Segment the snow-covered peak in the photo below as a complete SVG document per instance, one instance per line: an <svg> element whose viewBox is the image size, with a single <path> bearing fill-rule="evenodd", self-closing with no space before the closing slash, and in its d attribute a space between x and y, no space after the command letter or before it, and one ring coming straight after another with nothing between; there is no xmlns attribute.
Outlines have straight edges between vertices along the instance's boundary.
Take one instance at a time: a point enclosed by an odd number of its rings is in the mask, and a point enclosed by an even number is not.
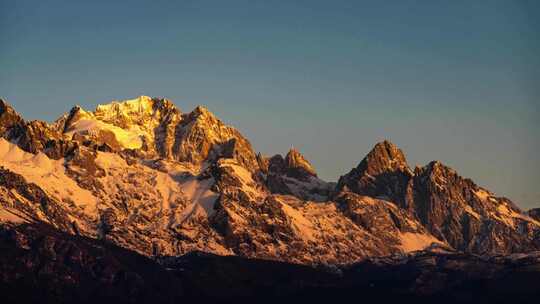
<svg viewBox="0 0 540 304"><path fill-rule="evenodd" d="M212 161L221 158L236 158L252 171L258 168L255 155L248 141L235 129L225 124L204 106L197 106L192 112L184 114L169 100L162 98L152 98L145 95L134 99L119 101L114 101L108 104L98 106L94 112L88 112L79 107L74 108L71 112L58 120L55 124L68 140L73 139L81 143L95 143L99 146L106 144L113 151L120 151L126 149L138 150L139 155L149 158L167 158L199 164L210 159Z"/></svg>
<svg viewBox="0 0 540 304"><path fill-rule="evenodd" d="M112 101L111 103L103 105L98 105L94 113L98 117L103 120L110 121L118 118L125 117L145 115L151 115L153 111L153 106L155 101L151 97L145 96L140 96L140 97L123 101Z"/></svg>
<svg viewBox="0 0 540 304"><path fill-rule="evenodd" d="M93 112L87 111L78 106L74 107L69 114L59 119L56 124L68 139L76 137L79 141L90 139L100 144L105 143L115 150L130 149L142 149L153 152L157 150L157 154L167 154L163 151L170 149L166 141L171 132L167 128L170 124L173 128L181 119L181 113L170 100L141 96L136 98L122 101L112 101L111 103L98 105Z"/></svg>

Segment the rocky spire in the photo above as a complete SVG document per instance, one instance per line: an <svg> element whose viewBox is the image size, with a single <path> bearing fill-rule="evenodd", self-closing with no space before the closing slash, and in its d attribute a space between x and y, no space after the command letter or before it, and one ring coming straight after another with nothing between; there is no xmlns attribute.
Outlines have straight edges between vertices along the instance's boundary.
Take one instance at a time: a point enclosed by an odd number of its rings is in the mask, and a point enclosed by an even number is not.
<svg viewBox="0 0 540 304"><path fill-rule="evenodd" d="M287 175L297 178L304 178L308 176L317 176L315 169L313 167L304 157L297 149L291 148L287 154L285 158L285 163L287 171Z"/></svg>
<svg viewBox="0 0 540 304"><path fill-rule="evenodd" d="M9 132L14 128L23 124L24 124L24 121L18 113L4 100L0 98L0 136L5 137L9 137Z"/></svg>
<svg viewBox="0 0 540 304"><path fill-rule="evenodd" d="M259 152L256 156L259 167L262 173L267 174L269 170L269 160L265 157Z"/></svg>
<svg viewBox="0 0 540 304"><path fill-rule="evenodd" d="M383 140L385 141L377 143L374 147L362 161L359 165L357 169L358 170L373 176L386 172L407 171L408 167L404 153L395 145L387 140Z"/></svg>
<svg viewBox="0 0 540 304"><path fill-rule="evenodd" d="M346 189L359 194L383 198L394 202L400 205L404 205L404 199L408 182L412 175L406 161L404 153L396 145L386 140L378 143L374 147L360 163L358 166L339 179L337 187L338 192Z"/></svg>

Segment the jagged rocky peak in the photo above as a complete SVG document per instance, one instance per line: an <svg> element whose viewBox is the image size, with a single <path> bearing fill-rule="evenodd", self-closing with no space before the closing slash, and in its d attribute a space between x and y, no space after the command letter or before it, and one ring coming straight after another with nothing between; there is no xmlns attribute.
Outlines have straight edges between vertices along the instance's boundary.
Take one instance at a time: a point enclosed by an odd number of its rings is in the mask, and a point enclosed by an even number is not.
<svg viewBox="0 0 540 304"><path fill-rule="evenodd" d="M427 190L437 192L443 192L453 194L453 192L460 193L464 193L467 191L473 194L477 197L485 198L488 197L495 197L492 193L487 190L480 187L471 180L471 179L460 176L457 171L439 161L435 160L422 167L415 168L414 179L415 186L422 185Z"/></svg>
<svg viewBox="0 0 540 304"><path fill-rule="evenodd" d="M317 176L315 169L313 167L304 157L299 151L292 147L285 157L285 163L287 167L288 173L290 176L294 177Z"/></svg>
<svg viewBox="0 0 540 304"><path fill-rule="evenodd" d="M99 145L106 144L114 151L120 151L125 149L136 150L143 156L147 158L168 158L199 165L206 161L214 161L220 158L236 158L243 165L254 171L258 168L255 154L248 141L235 129L226 125L205 107L199 105L191 112L183 114L170 100L163 98L152 98L145 95L134 99L123 101L114 101L109 104L99 105L94 112L89 112L77 107L58 121L57 125L63 132L65 137L82 142L92 141Z"/></svg>
<svg viewBox="0 0 540 304"><path fill-rule="evenodd" d="M352 169L349 173L341 177L338 182L337 188L338 192L346 189L359 194L378 197L404 205L404 196L406 192L407 185L412 175L408 165L403 151L389 141L378 142L374 147L360 163L357 167Z"/></svg>
<svg viewBox="0 0 540 304"><path fill-rule="evenodd" d="M63 141L61 134L56 128L51 126L43 121L36 120L27 122L4 100L0 100L0 136L11 142L16 142L19 147L27 152L36 153L43 150L49 157L57 159L63 157L65 151L71 150L73 146Z"/></svg>
<svg viewBox="0 0 540 304"><path fill-rule="evenodd" d="M67 122L68 126L82 119L91 119L110 124L123 129L131 129L138 126L144 130L148 131L157 126L164 116L171 114L181 115L180 110L169 100L162 98L153 98L146 96L141 96L133 99L122 101L112 101L111 103L98 105L93 112L86 111L79 106L74 107L67 116Z"/></svg>
<svg viewBox="0 0 540 304"><path fill-rule="evenodd" d="M259 167L255 153L250 143L239 131L232 127L225 124L206 108L202 106L198 106L191 112L184 115L182 121L176 128L175 141L173 148L173 155L176 160L198 164L207 161L215 161L220 158L234 158L244 167L252 172L258 171Z"/></svg>
<svg viewBox="0 0 540 304"><path fill-rule="evenodd" d="M491 192L475 184L472 180L462 177L454 170L438 161L432 161L428 165L415 170L415 175L411 181L409 191L406 199L409 205L419 219L434 235L446 241L454 248L468 252L505 254L522 251L538 250L540 244L534 237L539 233L540 223L524 213L509 199L502 197L497 197Z"/></svg>
<svg viewBox="0 0 540 304"><path fill-rule="evenodd" d="M259 167L262 173L267 174L268 174L269 168L269 159L265 157L259 152L256 156L258 164Z"/></svg>
<svg viewBox="0 0 540 304"><path fill-rule="evenodd" d="M314 168L299 151L292 149L287 154L285 158L279 154L275 155L265 162L267 163L268 173L266 177L266 184L269 190L273 193L286 194L295 196L306 200L317 201L327 201L330 194L335 188L335 183L329 183L318 178Z"/></svg>
<svg viewBox="0 0 540 304"><path fill-rule="evenodd" d="M194 117L205 116L210 116L215 117L215 115L209 111L206 107L202 105L198 105L192 112L192 115L196 116Z"/></svg>
<svg viewBox="0 0 540 304"><path fill-rule="evenodd" d="M377 175L385 172L400 171L404 171L408 170L408 165L404 154L402 150L388 140L383 140L385 141L377 143L374 147L362 161L358 167L359 170L371 175Z"/></svg>
<svg viewBox="0 0 540 304"><path fill-rule="evenodd" d="M85 119L91 119L93 115L85 110L79 105L74 105L69 112L63 115L55 121L53 125L62 133L69 131L67 129L73 124L80 120Z"/></svg>
<svg viewBox="0 0 540 304"><path fill-rule="evenodd" d="M285 175L294 178L300 179L304 179L311 176L318 177L314 168L310 163L299 151L294 148L291 148L286 155L284 159L283 155L277 154L272 157L267 161L268 165L268 171L273 174L280 175Z"/></svg>
<svg viewBox="0 0 540 304"><path fill-rule="evenodd" d="M24 122L20 115L15 111L11 105L7 103L4 99L0 98L0 136L5 136L7 132L14 127L23 123Z"/></svg>
<svg viewBox="0 0 540 304"><path fill-rule="evenodd" d="M97 119L114 124L115 125L122 128L128 128L133 125L138 125L145 129L155 128L163 116L173 114L180 115L180 111L173 103L166 99L162 98L153 98L146 96L141 96L134 99L123 101L114 101L105 105L98 105L94 113Z"/></svg>

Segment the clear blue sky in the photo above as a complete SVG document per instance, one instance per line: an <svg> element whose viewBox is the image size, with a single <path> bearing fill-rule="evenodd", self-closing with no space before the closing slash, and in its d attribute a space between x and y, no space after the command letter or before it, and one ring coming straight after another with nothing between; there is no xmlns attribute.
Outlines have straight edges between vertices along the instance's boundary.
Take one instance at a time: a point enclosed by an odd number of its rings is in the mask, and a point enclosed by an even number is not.
<svg viewBox="0 0 540 304"><path fill-rule="evenodd" d="M184 111L190 111L196 104L204 104L225 121L239 128L251 141L256 149L266 154L285 153L293 145L307 155L324 179L335 180L359 162L377 141L388 138L404 149L412 166L438 159L498 194L509 197L525 208L540 207L540 122L540 1L199 1L50 1L0 0L0 95L8 99L26 118L52 120L75 104L92 109L96 104L143 95L169 97Z"/></svg>

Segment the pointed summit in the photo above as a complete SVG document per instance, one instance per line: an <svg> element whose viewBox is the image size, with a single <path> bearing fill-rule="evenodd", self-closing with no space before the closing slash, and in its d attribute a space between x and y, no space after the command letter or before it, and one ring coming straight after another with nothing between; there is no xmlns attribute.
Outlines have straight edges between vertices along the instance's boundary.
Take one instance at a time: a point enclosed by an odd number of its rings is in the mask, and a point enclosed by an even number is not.
<svg viewBox="0 0 540 304"><path fill-rule="evenodd" d="M172 155L175 160L197 164L207 161L211 162L221 158L234 158L241 165L250 172L254 172L259 169L256 155L249 141L236 129L224 123L204 106L198 105L192 112L182 115L182 119L175 129L175 140L172 150Z"/></svg>
<svg viewBox="0 0 540 304"><path fill-rule="evenodd" d="M412 175L405 158L404 152L391 142L385 140L382 142L377 143L374 147L360 163L358 166L339 179L337 188L338 192L346 189L359 194L379 197L403 205L407 184Z"/></svg>
<svg viewBox="0 0 540 304"><path fill-rule="evenodd" d="M371 175L375 175L387 172L408 170L408 165L405 156L402 150L388 140L383 140L385 141L377 143L362 161L357 168L359 170Z"/></svg>
<svg viewBox="0 0 540 304"><path fill-rule="evenodd" d="M313 176L317 176L315 169L313 167L304 157L297 149L291 148L287 154L285 158L285 164L287 167L288 175L295 177L304 177L307 175Z"/></svg>
<svg viewBox="0 0 540 304"><path fill-rule="evenodd" d="M0 98L0 136L6 137L8 132L15 127L24 123L24 121L20 115L14 110L12 106L7 103L4 99Z"/></svg>
<svg viewBox="0 0 540 304"><path fill-rule="evenodd" d="M192 112L194 116L198 116L211 114L213 115L205 106L199 105L198 105Z"/></svg>

